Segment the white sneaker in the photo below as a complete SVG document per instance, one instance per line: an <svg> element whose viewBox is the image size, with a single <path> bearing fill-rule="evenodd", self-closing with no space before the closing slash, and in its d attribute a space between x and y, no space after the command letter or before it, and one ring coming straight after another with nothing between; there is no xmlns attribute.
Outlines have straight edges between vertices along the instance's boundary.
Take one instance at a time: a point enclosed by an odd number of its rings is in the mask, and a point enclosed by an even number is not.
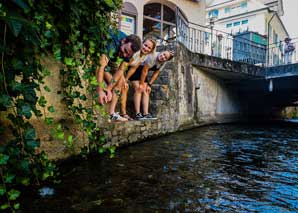
<svg viewBox="0 0 298 213"><path fill-rule="evenodd" d="M143 116L142 120L157 120L157 118L152 116L149 112L148 114L144 115Z"/></svg>
<svg viewBox="0 0 298 213"><path fill-rule="evenodd" d="M110 120L113 121L128 121L128 119L121 116L120 116L118 112L114 113L110 115Z"/></svg>

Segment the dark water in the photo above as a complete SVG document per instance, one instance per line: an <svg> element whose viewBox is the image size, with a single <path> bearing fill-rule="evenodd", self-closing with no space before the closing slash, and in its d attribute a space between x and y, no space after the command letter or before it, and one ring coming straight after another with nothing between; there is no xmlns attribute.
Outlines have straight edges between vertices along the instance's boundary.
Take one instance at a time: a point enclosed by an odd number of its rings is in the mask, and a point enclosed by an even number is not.
<svg viewBox="0 0 298 213"><path fill-rule="evenodd" d="M118 150L114 158L103 157L86 161L78 161L74 163L65 165L62 179L63 183L52 187L56 193L51 196L42 197L36 192L29 192L22 204L26 208L26 212L269 212L298 212L298 125L265 125L228 125L208 126L167 136Z"/></svg>

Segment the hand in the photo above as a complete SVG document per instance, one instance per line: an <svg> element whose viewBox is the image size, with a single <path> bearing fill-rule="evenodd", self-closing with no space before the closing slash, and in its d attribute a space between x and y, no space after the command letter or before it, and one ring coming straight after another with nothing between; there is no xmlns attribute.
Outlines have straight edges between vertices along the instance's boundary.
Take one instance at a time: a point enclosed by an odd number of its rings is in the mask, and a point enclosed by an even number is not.
<svg viewBox="0 0 298 213"><path fill-rule="evenodd" d="M141 92L144 92L145 90L146 89L144 84L140 84L138 89L140 93Z"/></svg>
<svg viewBox="0 0 298 213"><path fill-rule="evenodd" d="M128 83L126 78L124 81L124 83L123 88L126 89L128 88Z"/></svg>
<svg viewBox="0 0 298 213"><path fill-rule="evenodd" d="M146 93L150 94L151 90L151 86L147 85L146 89Z"/></svg>
<svg viewBox="0 0 298 213"><path fill-rule="evenodd" d="M100 104L104 104L108 102L108 99L106 94L103 90L99 90L101 91L98 91L98 96L99 94L98 101Z"/></svg>
<svg viewBox="0 0 298 213"><path fill-rule="evenodd" d="M107 89L106 91L107 95L106 93L107 101L108 102L110 102L112 99L112 94L111 90Z"/></svg>

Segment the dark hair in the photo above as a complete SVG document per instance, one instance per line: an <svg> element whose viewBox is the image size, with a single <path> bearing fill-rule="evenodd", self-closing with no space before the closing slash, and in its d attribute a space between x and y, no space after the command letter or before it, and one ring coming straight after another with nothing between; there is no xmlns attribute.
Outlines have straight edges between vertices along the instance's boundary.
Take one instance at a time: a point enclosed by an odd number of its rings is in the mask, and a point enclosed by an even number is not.
<svg viewBox="0 0 298 213"><path fill-rule="evenodd" d="M139 36L132 34L128 36L125 39L125 43L131 43L131 49L135 52L139 51L141 47L141 38L140 40Z"/></svg>

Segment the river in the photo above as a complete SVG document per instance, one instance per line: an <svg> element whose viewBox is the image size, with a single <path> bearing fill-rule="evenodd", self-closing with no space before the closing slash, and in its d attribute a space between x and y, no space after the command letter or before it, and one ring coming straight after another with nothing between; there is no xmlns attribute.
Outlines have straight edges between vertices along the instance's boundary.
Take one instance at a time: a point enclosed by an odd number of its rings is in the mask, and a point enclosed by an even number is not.
<svg viewBox="0 0 298 213"><path fill-rule="evenodd" d="M74 160L61 165L61 184L42 186L47 189L54 193L50 195L40 196L40 189L27 192L22 204L26 212L155 212L287 212L298 212L298 124L280 123L276 124L235 124L207 126L173 134L134 145L117 150L115 157L101 156L85 160Z"/></svg>

